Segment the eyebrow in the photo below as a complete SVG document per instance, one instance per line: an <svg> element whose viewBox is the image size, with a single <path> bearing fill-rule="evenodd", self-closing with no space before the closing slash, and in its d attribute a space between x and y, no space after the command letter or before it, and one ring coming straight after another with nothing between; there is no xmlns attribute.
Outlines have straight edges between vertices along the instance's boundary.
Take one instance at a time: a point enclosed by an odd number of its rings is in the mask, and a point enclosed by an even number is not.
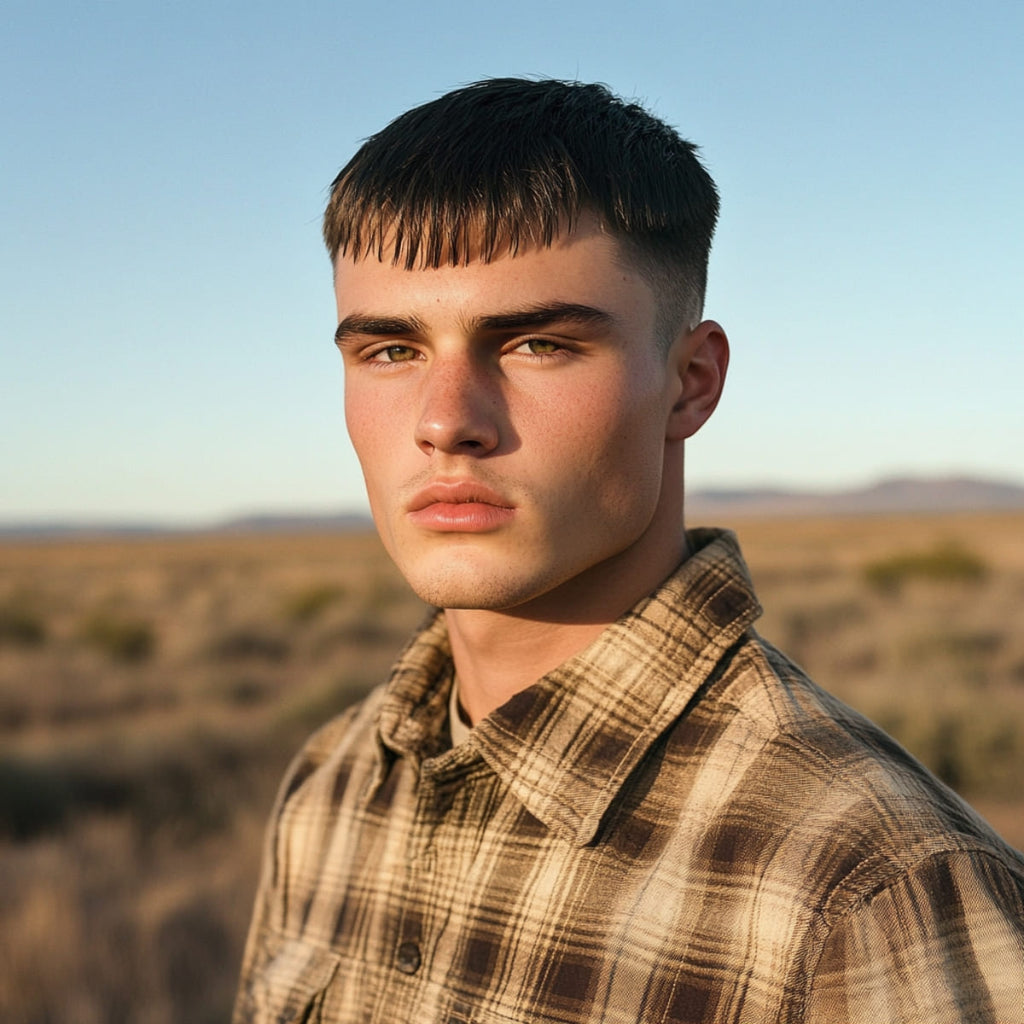
<svg viewBox="0 0 1024 1024"><path fill-rule="evenodd" d="M394 317L355 313L343 319L339 324L335 333L335 343L340 345L356 336L384 337L395 336L405 336L422 332L424 328L422 321L414 317Z"/></svg>
<svg viewBox="0 0 1024 1024"><path fill-rule="evenodd" d="M471 320L469 326L474 333L534 329L558 323L573 323L609 328L615 321L615 317L605 310L585 304L554 302L534 305L505 312L485 315ZM426 325L417 317L376 316L371 314L354 313L344 318L339 324L335 333L335 343L340 345L356 336L373 337L398 337L426 333Z"/></svg>
<svg viewBox="0 0 1024 1024"><path fill-rule="evenodd" d="M536 328L555 323L570 323L606 327L613 324L615 318L608 311L582 304L555 302L531 306L503 313L486 315L474 322L480 330L499 331Z"/></svg>

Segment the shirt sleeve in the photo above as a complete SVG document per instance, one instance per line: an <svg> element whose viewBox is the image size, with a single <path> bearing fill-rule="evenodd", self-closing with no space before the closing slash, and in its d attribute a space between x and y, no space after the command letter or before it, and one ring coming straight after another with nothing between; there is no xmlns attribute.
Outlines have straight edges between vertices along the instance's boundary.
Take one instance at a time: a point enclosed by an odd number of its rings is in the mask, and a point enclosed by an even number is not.
<svg viewBox="0 0 1024 1024"><path fill-rule="evenodd" d="M301 772L302 755L287 772L279 791L265 836L259 881L240 972L239 983L232 1019L233 1024L246 1024L256 1019L256 1001L255 988L271 957L270 941L274 931L271 920L272 909L277 902L275 892L277 886L276 847L280 810L289 793L294 791L296 774Z"/></svg>
<svg viewBox="0 0 1024 1024"><path fill-rule="evenodd" d="M1024 876L987 851L934 855L845 913L830 931L813 975L809 977L804 1021L873 1024L905 1022L1000 1024L1024 1024Z"/></svg>
<svg viewBox="0 0 1024 1024"><path fill-rule="evenodd" d="M245 1024L266 1018L259 1006L266 1000L260 993L267 988L268 978L272 975L271 962L288 961L281 957L281 930L288 893L282 891L283 884L278 857L282 813L287 802L324 761L340 737L345 733L359 707L355 706L325 725L312 736L291 763L280 786L265 834L260 875L251 922L244 951L232 1020L234 1024Z"/></svg>

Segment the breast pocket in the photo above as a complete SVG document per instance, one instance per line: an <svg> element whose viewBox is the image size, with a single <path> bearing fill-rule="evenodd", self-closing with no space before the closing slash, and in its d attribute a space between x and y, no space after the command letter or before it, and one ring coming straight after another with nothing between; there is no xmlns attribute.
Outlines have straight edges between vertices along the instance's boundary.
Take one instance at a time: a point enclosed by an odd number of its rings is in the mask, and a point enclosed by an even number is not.
<svg viewBox="0 0 1024 1024"><path fill-rule="evenodd" d="M337 957L324 950L306 943L292 940L282 942L265 962L263 970L251 980L249 994L249 1013L242 1018L249 1024L317 1024L321 1021L323 1006L327 990L338 971L339 961Z"/></svg>

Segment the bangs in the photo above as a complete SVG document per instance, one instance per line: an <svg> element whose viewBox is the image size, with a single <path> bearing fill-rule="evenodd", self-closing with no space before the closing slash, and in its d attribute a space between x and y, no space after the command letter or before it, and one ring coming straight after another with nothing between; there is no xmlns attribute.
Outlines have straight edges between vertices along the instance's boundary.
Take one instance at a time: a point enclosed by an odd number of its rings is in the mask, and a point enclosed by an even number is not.
<svg viewBox="0 0 1024 1024"><path fill-rule="evenodd" d="M336 181L325 221L325 237L333 259L342 256L355 260L370 257L412 270L464 265L474 261L486 262L533 248L550 246L558 236L572 231L583 212L580 197L572 181L547 181L534 188L511 187L496 196L493 189L472 181L447 180L445 189L439 191L434 169L423 166L403 180L384 178L385 194L380 194L380 182L374 182L375 194L359 178L358 169L350 170Z"/></svg>

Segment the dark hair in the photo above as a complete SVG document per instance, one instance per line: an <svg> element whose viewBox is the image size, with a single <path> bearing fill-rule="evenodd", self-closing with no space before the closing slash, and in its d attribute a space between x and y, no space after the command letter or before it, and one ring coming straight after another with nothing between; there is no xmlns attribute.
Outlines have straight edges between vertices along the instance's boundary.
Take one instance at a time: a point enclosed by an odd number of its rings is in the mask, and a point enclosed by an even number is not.
<svg viewBox="0 0 1024 1024"><path fill-rule="evenodd" d="M334 180L324 220L324 237L333 262L341 254L356 259L371 255L409 268L458 265L552 242L563 230L571 230L582 213L594 211L657 291L662 328L700 315L706 281L708 256L718 212L718 195L713 181L696 156L696 147L635 103L623 102L602 85L551 80L493 79L469 85L402 114L364 144Z"/></svg>

